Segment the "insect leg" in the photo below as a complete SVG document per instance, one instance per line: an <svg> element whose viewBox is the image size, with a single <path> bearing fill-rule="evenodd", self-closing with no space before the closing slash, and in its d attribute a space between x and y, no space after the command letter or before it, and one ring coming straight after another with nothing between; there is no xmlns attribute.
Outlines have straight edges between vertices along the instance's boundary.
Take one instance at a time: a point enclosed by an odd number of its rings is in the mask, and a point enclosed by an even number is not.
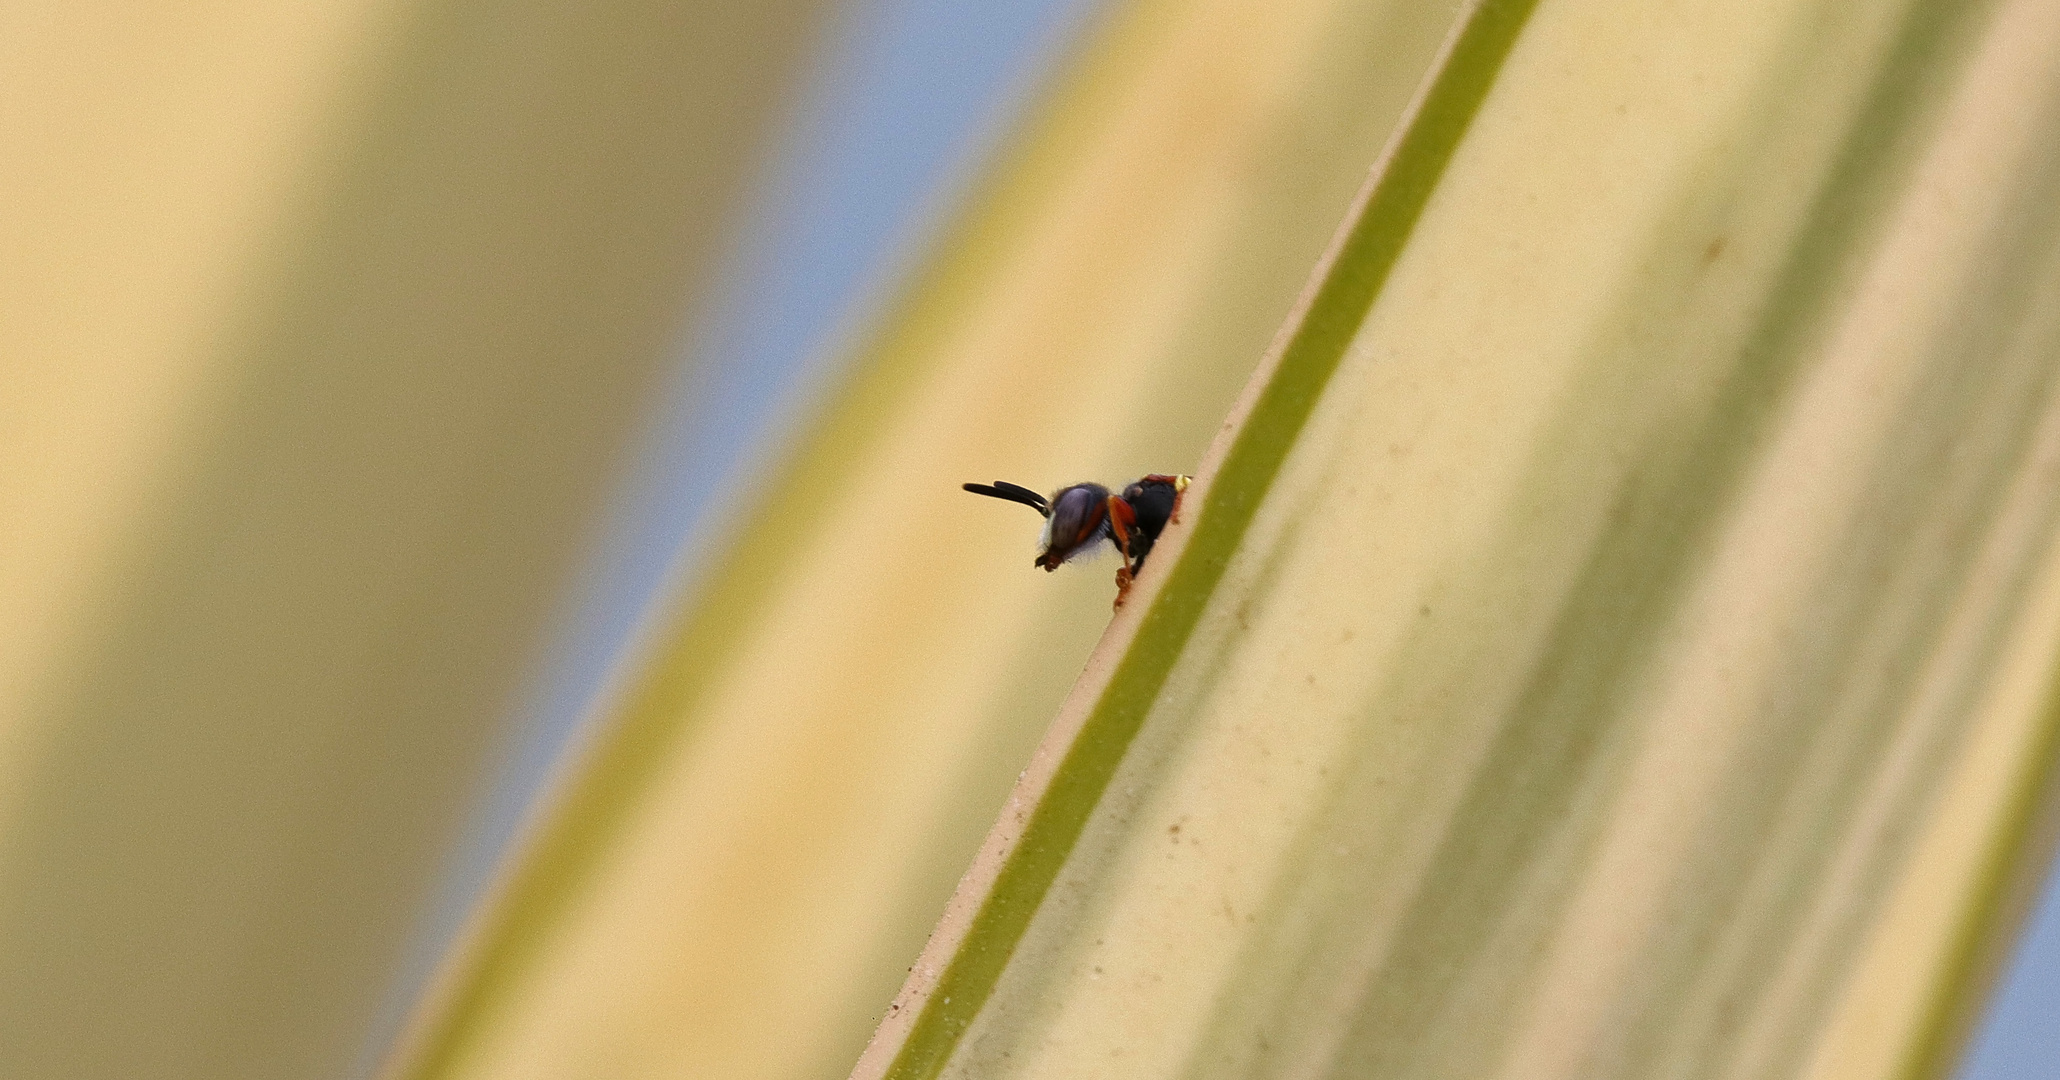
<svg viewBox="0 0 2060 1080"><path fill-rule="evenodd" d="M1115 606L1120 608L1133 579L1133 560L1131 552L1131 536L1136 527L1136 516L1134 508L1120 497L1112 495L1107 498L1107 512L1112 534L1116 541L1122 556L1122 563L1116 574L1118 589Z"/></svg>

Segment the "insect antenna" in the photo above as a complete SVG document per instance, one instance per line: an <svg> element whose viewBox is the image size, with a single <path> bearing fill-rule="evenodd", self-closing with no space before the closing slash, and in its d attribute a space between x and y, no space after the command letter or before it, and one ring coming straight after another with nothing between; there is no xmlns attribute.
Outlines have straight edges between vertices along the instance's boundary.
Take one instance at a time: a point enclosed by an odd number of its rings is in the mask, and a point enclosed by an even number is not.
<svg viewBox="0 0 2060 1080"><path fill-rule="evenodd" d="M1051 512L1046 498L1034 491L1005 481L996 480L992 486L968 483L962 485L963 490L973 493L1020 503L1031 507L1047 518Z"/></svg>

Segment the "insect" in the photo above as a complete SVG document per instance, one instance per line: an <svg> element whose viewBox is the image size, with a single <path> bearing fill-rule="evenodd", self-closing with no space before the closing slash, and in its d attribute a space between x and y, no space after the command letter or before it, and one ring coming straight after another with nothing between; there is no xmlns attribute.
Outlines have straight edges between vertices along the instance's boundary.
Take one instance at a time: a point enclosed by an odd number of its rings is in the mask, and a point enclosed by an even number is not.
<svg viewBox="0 0 2060 1080"><path fill-rule="evenodd" d="M1130 484L1117 495L1099 483L1078 483L1057 490L1049 499L1027 488L997 479L992 485L965 483L964 491L1020 503L1037 510L1046 520L1035 565L1054 572L1065 561L1093 552L1102 540L1115 544L1125 560L1116 573L1118 593L1115 603L1120 607L1131 583L1169 520L1177 520L1180 498L1192 480L1186 475L1150 474Z"/></svg>

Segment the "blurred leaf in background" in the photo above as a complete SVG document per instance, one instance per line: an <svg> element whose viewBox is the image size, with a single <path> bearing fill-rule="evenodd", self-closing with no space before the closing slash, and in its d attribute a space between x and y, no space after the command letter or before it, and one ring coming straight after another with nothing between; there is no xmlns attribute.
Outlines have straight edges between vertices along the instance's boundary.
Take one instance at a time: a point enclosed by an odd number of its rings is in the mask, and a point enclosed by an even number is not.
<svg viewBox="0 0 2060 1080"><path fill-rule="evenodd" d="M745 183L824 5L802 0L750 5L510 2L13 5L0 12L0 308L6 388L0 395L0 1026L0 1076L332 1077L348 1072L485 770L626 440L672 355L682 308L730 242Z"/></svg>
<svg viewBox="0 0 2060 1080"><path fill-rule="evenodd" d="M1095 9L1094 0L1043 0L1005 5L966 5L954 0L850 0L828 21L768 163L757 170L735 244L680 344L685 359L655 395L653 413L633 439L631 473L611 494L555 626L511 721L513 743L487 793L471 809L464 839L367 1042L368 1054L381 1058L482 893L554 766L606 690L645 617L752 506L751 487L813 388L851 352L824 346L873 306L972 177L1032 90Z"/></svg>

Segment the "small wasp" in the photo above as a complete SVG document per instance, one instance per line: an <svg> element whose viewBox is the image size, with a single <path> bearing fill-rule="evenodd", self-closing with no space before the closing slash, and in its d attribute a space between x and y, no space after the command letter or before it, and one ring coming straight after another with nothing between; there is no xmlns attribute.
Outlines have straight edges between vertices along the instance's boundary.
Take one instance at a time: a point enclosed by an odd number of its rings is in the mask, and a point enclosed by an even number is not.
<svg viewBox="0 0 2060 1080"><path fill-rule="evenodd" d="M1115 604L1120 607L1131 583L1168 521L1177 519L1180 499L1192 479L1185 475L1150 474L1126 486L1119 495L1096 483L1078 483L1059 489L1049 499L1029 489L999 479L991 485L965 483L964 491L1020 503L1037 510L1046 520L1035 565L1054 572L1063 562L1094 551L1102 539L1114 543L1125 559L1116 574L1118 593Z"/></svg>

